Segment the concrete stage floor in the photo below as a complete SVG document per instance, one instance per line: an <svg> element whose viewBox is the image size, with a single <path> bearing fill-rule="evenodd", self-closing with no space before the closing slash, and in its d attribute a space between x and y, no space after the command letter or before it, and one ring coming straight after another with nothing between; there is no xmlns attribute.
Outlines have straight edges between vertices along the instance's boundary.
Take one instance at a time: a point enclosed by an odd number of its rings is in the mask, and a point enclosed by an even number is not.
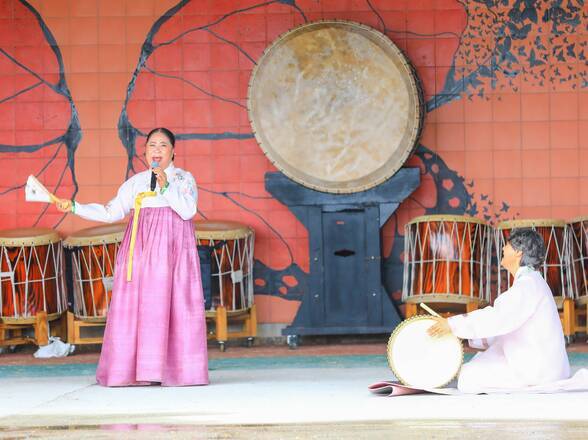
<svg viewBox="0 0 588 440"><path fill-rule="evenodd" d="M96 385L94 377L96 353L88 353L50 361L34 360L30 353L0 355L0 438L180 438L213 439L326 438L330 439L391 438L423 439L428 438L513 438L583 439L588 431L588 392L536 395L444 396L422 395L388 398L371 395L366 387L375 381L393 379L384 355L385 345L378 343L348 345L299 347L295 352L279 347L231 348L225 353L210 349L210 386L201 387L167 388L160 387L104 388ZM573 369L588 367L588 355L585 344L570 346L570 357Z"/></svg>

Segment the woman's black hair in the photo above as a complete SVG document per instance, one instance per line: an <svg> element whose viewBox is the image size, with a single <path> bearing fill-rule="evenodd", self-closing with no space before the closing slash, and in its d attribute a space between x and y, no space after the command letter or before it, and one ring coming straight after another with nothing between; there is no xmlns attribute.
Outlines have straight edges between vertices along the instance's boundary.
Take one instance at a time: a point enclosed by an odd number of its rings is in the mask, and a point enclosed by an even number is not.
<svg viewBox="0 0 588 440"><path fill-rule="evenodd" d="M175 148L175 136L172 132L172 131L164 127L159 127L150 131L147 135L146 142L148 142L150 137L154 134L157 133L161 133L165 135L169 140L173 148L174 146Z"/></svg>

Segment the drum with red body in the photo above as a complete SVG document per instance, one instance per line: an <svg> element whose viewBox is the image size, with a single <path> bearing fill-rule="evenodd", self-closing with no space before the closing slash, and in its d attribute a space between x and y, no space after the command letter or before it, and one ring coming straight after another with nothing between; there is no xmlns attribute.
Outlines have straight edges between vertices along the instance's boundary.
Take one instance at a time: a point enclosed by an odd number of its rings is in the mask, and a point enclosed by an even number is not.
<svg viewBox="0 0 588 440"><path fill-rule="evenodd" d="M63 272L63 250L60 236L54 230L39 228L0 230L0 305L1 317L5 322L33 318L40 312L45 312L50 319L64 312L67 308Z"/></svg>
<svg viewBox="0 0 588 440"><path fill-rule="evenodd" d="M91 318L106 317L112 294L116 256L127 225L123 223L88 228L78 231L66 238L64 245L67 249L71 249L74 302L74 314L78 317L86 319Z"/></svg>
<svg viewBox="0 0 588 440"><path fill-rule="evenodd" d="M195 231L198 247L207 246L211 252L212 301L211 310L223 305L228 311L249 309L253 304L253 267L254 231L247 226L236 222L226 221L195 221Z"/></svg>
<svg viewBox="0 0 588 440"><path fill-rule="evenodd" d="M452 215L430 215L415 218L406 225L405 239L403 301L408 303L429 302L471 304L470 303L488 303L490 290L490 264L492 237L492 228L481 220L472 217Z"/></svg>
<svg viewBox="0 0 588 440"><path fill-rule="evenodd" d="M568 225L568 231L570 247L570 256L572 284L572 291L578 302L583 305L588 304L588 217L583 217L572 220Z"/></svg>

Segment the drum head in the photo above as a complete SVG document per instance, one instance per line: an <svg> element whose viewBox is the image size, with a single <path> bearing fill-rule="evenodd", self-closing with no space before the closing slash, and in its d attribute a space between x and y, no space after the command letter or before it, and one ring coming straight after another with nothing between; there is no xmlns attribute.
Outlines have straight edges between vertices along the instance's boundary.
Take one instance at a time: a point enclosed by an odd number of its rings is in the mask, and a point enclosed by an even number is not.
<svg viewBox="0 0 588 440"><path fill-rule="evenodd" d="M427 222L442 222L465 223L475 223L484 225L488 225L488 223L480 219L474 217L457 215L452 215L436 214L434 215L425 215L416 217L410 220L406 225L409 225Z"/></svg>
<svg viewBox="0 0 588 440"><path fill-rule="evenodd" d="M18 229L0 230L0 245L9 246L36 246L45 245L58 242L61 240L59 235L55 230L44 228L16 228Z"/></svg>
<svg viewBox="0 0 588 440"><path fill-rule="evenodd" d="M566 225L566 221L559 219L521 219L519 220L514 220L504 221L498 224L496 227L499 230L510 230L520 228L552 227L564 228Z"/></svg>
<svg viewBox="0 0 588 440"><path fill-rule="evenodd" d="M365 25L341 21L324 21L304 25L289 31L267 48L254 70L249 84L248 107L251 123L257 140L266 155L282 172L295 181L312 189L336 193L351 193L366 190L379 184L396 173L411 153L416 143L422 126L423 112L422 94L413 70L400 50L383 34Z"/></svg>
<svg viewBox="0 0 588 440"><path fill-rule="evenodd" d="M117 243L121 242L124 236L124 233L127 227L127 223L115 223L113 224L105 225L83 229L72 234L64 240L64 247L71 247L88 246L92 245L103 244Z"/></svg>
<svg viewBox="0 0 588 440"><path fill-rule="evenodd" d="M582 216L574 218L568 222L570 223L568 224L581 223L588 222L588 216Z"/></svg>
<svg viewBox="0 0 588 440"><path fill-rule="evenodd" d="M396 376L403 384L423 389L443 387L447 384L458 374L463 362L463 347L461 341L453 335L448 335L441 338L434 338L428 335L427 330L436 322L431 316L417 316L402 322L393 332L388 343L387 353L389 365Z"/></svg>
<svg viewBox="0 0 588 440"><path fill-rule="evenodd" d="M252 234L252 230L247 226L238 222L228 221L200 220L198 221L194 221L194 226L196 237L201 239L224 240L231 240L245 238Z"/></svg>

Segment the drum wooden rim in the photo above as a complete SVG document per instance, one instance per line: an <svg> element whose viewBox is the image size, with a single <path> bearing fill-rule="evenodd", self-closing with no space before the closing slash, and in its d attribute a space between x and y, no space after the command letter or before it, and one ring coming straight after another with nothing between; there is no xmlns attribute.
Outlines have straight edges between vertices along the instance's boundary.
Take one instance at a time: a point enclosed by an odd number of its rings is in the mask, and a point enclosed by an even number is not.
<svg viewBox="0 0 588 440"><path fill-rule="evenodd" d="M15 228L17 229L0 230L0 245L8 246L12 247L17 246L34 246L52 244L60 242L61 238L57 232L51 229L45 228Z"/></svg>
<svg viewBox="0 0 588 440"><path fill-rule="evenodd" d="M252 71L248 87L247 109L252 130L257 141L267 158L285 175L296 182L306 187L323 192L336 193L353 193L367 190L376 186L387 180L399 170L415 149L423 126L425 109L423 95L417 75L409 60L403 53L386 35L375 29L360 23L344 20L323 20L301 25L282 34L266 48ZM270 142L263 131L261 122L262 118L257 115L259 106L256 102L255 96L258 77L263 77L263 71L272 54L290 39L299 34L315 29L319 30L328 26L346 28L368 39L384 51L401 74L401 78L409 94L409 115L402 142L404 148L403 152L395 151L379 168L372 172L351 180L341 182L333 180L324 179L308 174L306 170L295 167L282 157L283 150L277 149Z"/></svg>
<svg viewBox="0 0 588 440"><path fill-rule="evenodd" d="M426 294L412 295L403 300L404 303L415 303L417 304L430 302L433 303L462 304L468 304L472 303L480 305L481 304L486 304L486 300L482 298L474 297L465 295L453 294L448 293L444 294L434 293L436 294L430 293L432 294Z"/></svg>
<svg viewBox="0 0 588 440"><path fill-rule="evenodd" d="M109 225L87 228L77 231L65 239L63 243L64 247L69 248L105 244L119 243L122 241L127 225L126 223L118 223Z"/></svg>
<svg viewBox="0 0 588 440"><path fill-rule="evenodd" d="M567 297L559 295L560 296L553 296L555 302L558 309L562 309L565 301L567 298Z"/></svg>
<svg viewBox="0 0 588 440"><path fill-rule="evenodd" d="M21 318L2 316L0 318L0 322L10 325L28 325L37 323L35 316L31 317ZM64 312L58 312L60 313L47 314L47 321L53 321L58 319L62 316Z"/></svg>
<svg viewBox="0 0 588 440"><path fill-rule="evenodd" d="M576 299L576 304L583 306L588 305L588 296L584 295L585 296L581 296L577 298Z"/></svg>
<svg viewBox="0 0 588 440"><path fill-rule="evenodd" d="M397 337L404 328L413 322L421 320L432 320L432 315L417 315L403 321L395 328L390 337L387 344L386 355L387 353L387 361L390 368L398 380L405 385L411 386L398 372L390 355L391 349ZM461 361L460 366L452 377L443 384L438 386L438 388L442 388L452 381L458 375L464 360L464 355L463 342L457 337L453 336L459 343L461 354Z"/></svg>
<svg viewBox="0 0 588 440"><path fill-rule="evenodd" d="M452 215L436 214L434 215L426 215L415 217L406 224L409 225L426 222L441 222L445 221L448 222L473 223L481 224L487 226L491 226L483 220L474 217L458 215Z"/></svg>
<svg viewBox="0 0 588 440"><path fill-rule="evenodd" d="M227 316L233 318L248 317L251 313L252 306L248 306L239 309L231 310L226 309ZM211 309L205 311L205 316L207 319L216 318L218 309Z"/></svg>
<svg viewBox="0 0 588 440"><path fill-rule="evenodd" d="M107 322L106 321L106 316L89 316L74 314L76 320L89 323L98 323L98 324Z"/></svg>
<svg viewBox="0 0 588 440"><path fill-rule="evenodd" d="M216 221L212 220L200 220L194 222L195 237L198 239L219 240L232 240L246 238L253 235L253 231L249 226L237 222L220 220Z"/></svg>
<svg viewBox="0 0 588 440"><path fill-rule="evenodd" d="M551 226L558 227L565 227L567 223L563 220L559 219L523 219L519 220L515 220L505 221L498 224L496 227L498 230L524 228L541 227L547 227Z"/></svg>

